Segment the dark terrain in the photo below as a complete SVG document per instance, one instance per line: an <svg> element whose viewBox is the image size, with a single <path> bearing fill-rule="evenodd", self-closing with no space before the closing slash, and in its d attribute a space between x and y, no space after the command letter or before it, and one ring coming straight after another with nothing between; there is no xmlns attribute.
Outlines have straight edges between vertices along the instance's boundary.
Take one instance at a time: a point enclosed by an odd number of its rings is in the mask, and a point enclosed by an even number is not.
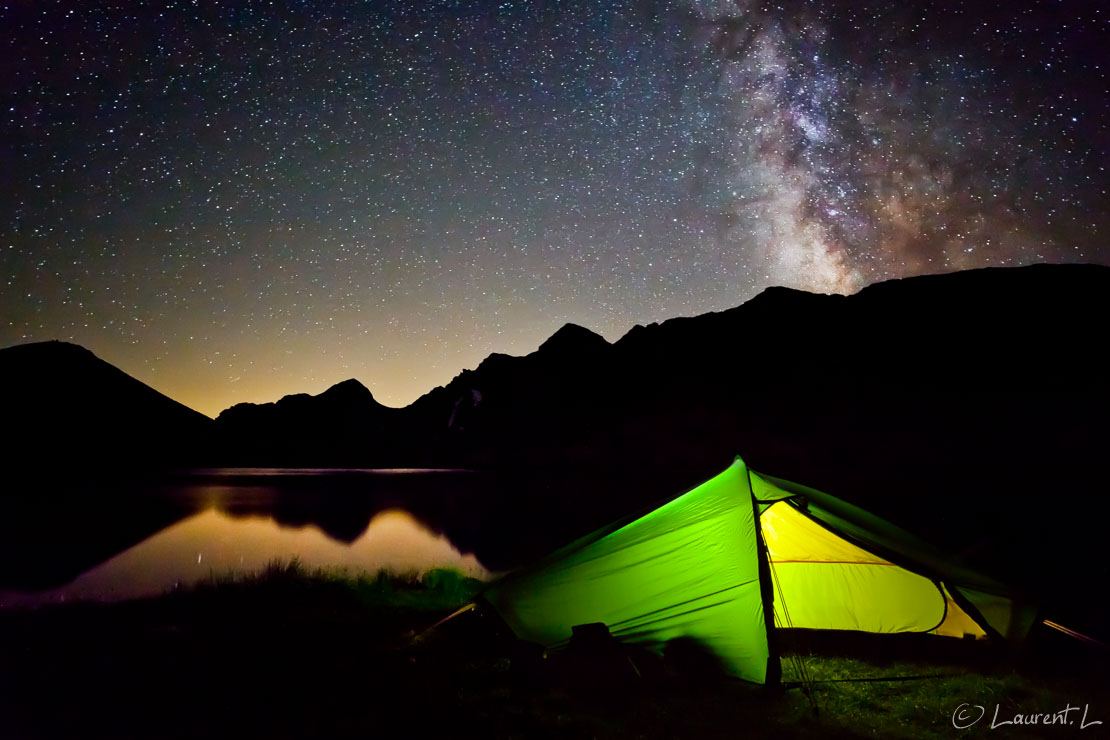
<svg viewBox="0 0 1110 740"><path fill-rule="evenodd" d="M84 604L45 608L35 613L0 612L0 736L7 738L387 737L582 738L945 738L953 736L1028 738L1066 736L1097 737L1110 720L1105 653L1080 652L1058 635L1039 633L1031 648L1018 656L995 646L921 635L877 636L872 639L789 640L783 662L786 691L765 690L716 674L704 655L668 647L660 657L630 648L556 653L544 657L508 639L474 611L429 632L428 628L473 594L474 585L448 572L431 572L422 582L371 575L354 578L306 572L290 565L276 565L255 577L214 582L159 598L112 605ZM1087 719L1105 723L1079 731L1080 713L1070 713L1074 727L1010 726L991 731L988 722L997 704L1003 718L1089 706ZM984 706L991 714L966 733L956 733L951 719L961 704ZM797 685L804 664L809 688Z"/></svg>

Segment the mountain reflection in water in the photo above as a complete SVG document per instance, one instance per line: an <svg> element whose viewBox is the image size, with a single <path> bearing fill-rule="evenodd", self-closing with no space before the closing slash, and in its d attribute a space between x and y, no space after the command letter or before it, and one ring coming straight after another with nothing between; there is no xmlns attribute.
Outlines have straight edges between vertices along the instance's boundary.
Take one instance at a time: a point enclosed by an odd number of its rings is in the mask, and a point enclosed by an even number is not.
<svg viewBox="0 0 1110 740"><path fill-rule="evenodd" d="M383 568L416 572L439 566L455 567L477 577L508 571L650 502L689 486L690 479L653 474L638 477L626 469L590 474L514 471L505 473L417 470L372 471L245 468L189 471L164 478L103 478L80 485L57 486L32 478L10 482L11 495L0 505L0 607L49 603L77 598L114 600L161 593L212 575L256 571L274 560L296 557L307 567L325 566L374 571Z"/></svg>
<svg viewBox="0 0 1110 740"><path fill-rule="evenodd" d="M457 568L471 577L486 579L490 574L472 554L461 554L445 536L434 534L410 514L397 508L376 513L365 532L349 544L333 539L312 524L296 528L281 526L269 517L257 516L235 518L214 506L177 523L86 572L68 584L45 591L29 593L0 590L0 606L34 605L83 599L116 600L155 595L211 577L256 572L274 560L287 561L296 558L307 567L345 568L352 572L385 570L401 573L422 572L435 567Z"/></svg>

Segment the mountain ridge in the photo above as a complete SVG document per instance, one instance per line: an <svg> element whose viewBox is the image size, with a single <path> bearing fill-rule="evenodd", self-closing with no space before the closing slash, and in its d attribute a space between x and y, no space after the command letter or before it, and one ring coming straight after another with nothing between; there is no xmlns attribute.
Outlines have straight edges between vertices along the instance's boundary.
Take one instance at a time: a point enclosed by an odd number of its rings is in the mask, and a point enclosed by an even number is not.
<svg viewBox="0 0 1110 740"><path fill-rule="evenodd" d="M877 412L876 388L891 402L901 393L953 394L1011 392L1049 382L1090 385L1096 317L1105 311L1110 268L1094 265L1035 265L903 278L870 285L851 296L815 294L784 287L770 287L743 304L721 311L635 326L613 343L585 327L567 323L530 353L518 357L496 352L400 409L383 406L358 379L343 380L317 395L289 394L274 402L234 404L211 421L114 368L79 346L60 342L19 345L0 351L0 371L8 367L9 389L24 381L11 375L12 357L53 350L56 355L111 368L117 378L155 405L191 418L190 433L210 437L211 445L186 445L192 453L204 446L207 463L282 465L413 465L430 466L599 465L637 458L637 449L662 445L652 464L698 468L724 453L773 447L797 452L813 444L797 441L828 422L827 413L848 413L856 424ZM794 435L783 429L759 439L731 428L726 417L743 405L745 416L776 426L772 406L809 421ZM853 394L859 402L848 410L836 395ZM59 377L36 371L22 376ZM702 439L705 453L693 450Z"/></svg>

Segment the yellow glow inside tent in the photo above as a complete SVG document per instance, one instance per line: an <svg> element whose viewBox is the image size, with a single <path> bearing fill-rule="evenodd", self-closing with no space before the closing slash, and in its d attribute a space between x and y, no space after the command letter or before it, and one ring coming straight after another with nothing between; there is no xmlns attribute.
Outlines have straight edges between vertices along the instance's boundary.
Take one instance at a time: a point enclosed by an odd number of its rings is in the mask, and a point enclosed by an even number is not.
<svg viewBox="0 0 1110 740"><path fill-rule="evenodd" d="M931 631L941 626L946 614L946 597L934 582L868 552L829 531L793 508L789 503L780 501L768 507L761 516L761 527L771 561L775 590L774 614L777 626L790 628L852 630L882 633Z"/></svg>
<svg viewBox="0 0 1110 740"><path fill-rule="evenodd" d="M943 636L962 638L966 635L972 635L977 639L988 639L985 631L952 598L948 590L944 588L947 605L947 609L945 618L941 625L935 630L935 634Z"/></svg>

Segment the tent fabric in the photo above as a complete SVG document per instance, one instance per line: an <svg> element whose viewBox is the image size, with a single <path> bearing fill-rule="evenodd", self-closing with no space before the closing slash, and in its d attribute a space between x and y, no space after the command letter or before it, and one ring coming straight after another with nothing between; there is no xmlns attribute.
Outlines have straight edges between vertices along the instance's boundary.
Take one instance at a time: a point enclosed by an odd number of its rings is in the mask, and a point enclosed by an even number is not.
<svg viewBox="0 0 1110 740"><path fill-rule="evenodd" d="M940 587L929 579L900 567L851 543L819 525L782 500L766 509L761 516L762 530L770 559L776 588L774 610L776 627L851 630L880 633L924 632L936 629L945 620L946 598Z"/></svg>
<svg viewBox="0 0 1110 740"><path fill-rule="evenodd" d="M988 636L984 629L954 600L946 587L942 586L946 600L946 608L945 619L933 633L943 636L962 638L970 635L976 639L986 639Z"/></svg>
<svg viewBox="0 0 1110 740"><path fill-rule="evenodd" d="M988 625L998 635L1006 639L1019 641L1025 639L1036 620L1036 607L1031 603L1015 599L1007 595L979 590L959 584L951 585L953 595L962 600L962 604L968 607L968 611L976 616L976 620L981 624Z"/></svg>
<svg viewBox="0 0 1110 740"><path fill-rule="evenodd" d="M965 566L914 535L856 506L815 489L752 471L752 491L764 512L777 501L794 501L808 517L841 537L860 544L865 549L888 559L947 588L947 598L977 626L965 633L979 637L988 635L1011 640L1024 640L1035 620L1036 610L1033 604L1015 596L1011 590L999 582ZM945 626L945 634L949 634L956 622L955 618Z"/></svg>
<svg viewBox="0 0 1110 740"><path fill-rule="evenodd" d="M841 535L861 543L865 549L897 558L899 564L939 580L958 582L988 593L1007 593L1006 586L958 563L928 543L907 531L859 507L812 488L752 471L752 491L763 507L772 502L790 499L804 504L805 514Z"/></svg>
<svg viewBox="0 0 1110 740"><path fill-rule="evenodd" d="M489 586L483 595L519 637L551 648L566 644L575 625L602 621L618 639L661 652L675 638L694 640L717 655L726 671L751 682L764 683L770 655L761 588L754 509L746 468L739 460L724 473L638 519L612 531L600 530L552 554L533 567L509 575Z"/></svg>
<svg viewBox="0 0 1110 740"><path fill-rule="evenodd" d="M578 539L532 565L513 572L490 584L482 594L518 637L555 649L567 644L576 625L603 622L616 638L661 652L670 641L681 638L697 642L718 657L727 672L756 684L775 679L778 670L766 612L772 612L774 627L878 632L931 632L941 636L1023 639L1033 624L1032 607L1013 598L1002 585L959 564L907 532L863 510L819 491L751 471L738 456L732 466L716 477L640 516L628 517Z"/></svg>

